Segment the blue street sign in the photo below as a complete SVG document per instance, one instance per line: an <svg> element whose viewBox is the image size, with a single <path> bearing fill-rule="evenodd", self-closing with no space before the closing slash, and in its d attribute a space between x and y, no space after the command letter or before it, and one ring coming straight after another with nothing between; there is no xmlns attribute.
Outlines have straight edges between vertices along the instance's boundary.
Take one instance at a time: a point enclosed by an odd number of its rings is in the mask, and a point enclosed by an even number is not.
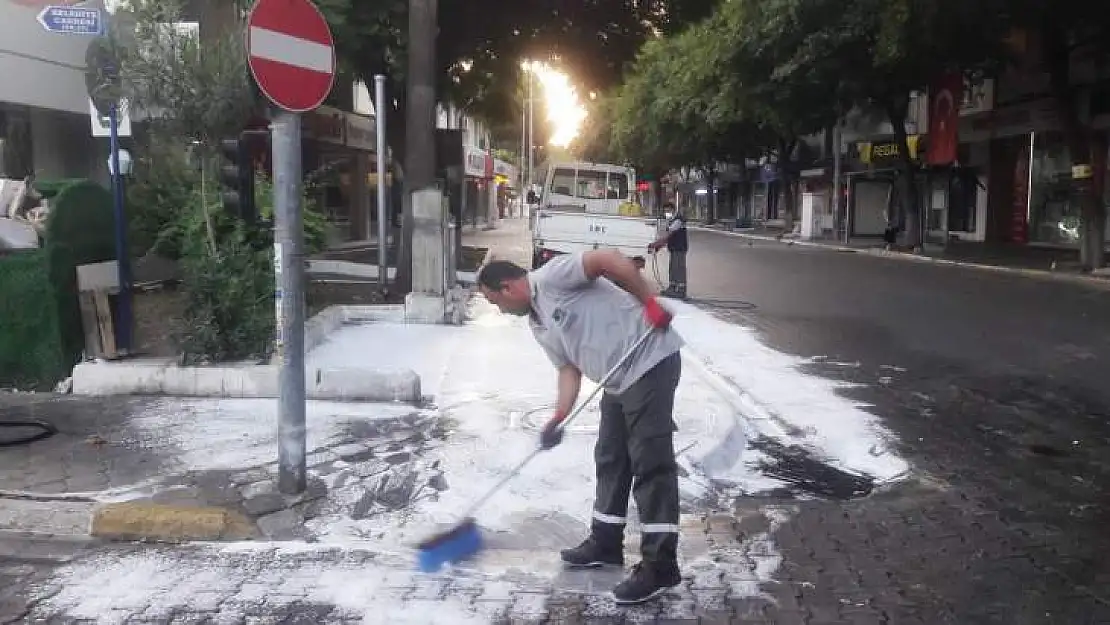
<svg viewBox="0 0 1110 625"><path fill-rule="evenodd" d="M103 13L100 9L66 6L47 6L38 14L38 20L45 30L55 33L97 36L102 34L104 29Z"/></svg>

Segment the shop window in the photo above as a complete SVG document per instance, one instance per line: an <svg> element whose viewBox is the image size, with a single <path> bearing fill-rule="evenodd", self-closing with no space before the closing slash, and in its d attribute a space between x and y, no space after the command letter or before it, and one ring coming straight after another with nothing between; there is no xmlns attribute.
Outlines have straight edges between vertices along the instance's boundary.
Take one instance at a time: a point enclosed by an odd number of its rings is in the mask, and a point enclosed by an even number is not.
<svg viewBox="0 0 1110 625"><path fill-rule="evenodd" d="M1034 153L1032 161L1029 235L1031 242L1057 245L1076 246L1079 241L1080 209L1071 192L1071 165L1069 153L1061 135L1044 133L1035 136Z"/></svg>
<svg viewBox="0 0 1110 625"><path fill-rule="evenodd" d="M953 232L975 232L977 227L978 176L976 170L969 168L960 168L952 177L949 190L948 229Z"/></svg>

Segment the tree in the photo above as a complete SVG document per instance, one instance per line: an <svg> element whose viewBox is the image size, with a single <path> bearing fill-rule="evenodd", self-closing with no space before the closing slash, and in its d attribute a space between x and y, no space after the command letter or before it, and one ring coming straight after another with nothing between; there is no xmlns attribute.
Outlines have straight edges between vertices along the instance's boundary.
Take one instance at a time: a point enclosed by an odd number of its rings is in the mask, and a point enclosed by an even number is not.
<svg viewBox="0 0 1110 625"><path fill-rule="evenodd" d="M925 91L933 80L950 71L974 72L990 63L995 46L991 34L1001 26L993 0L771 0L760 5L766 7L759 39L774 52L767 57L775 63L772 75L803 86L817 75L826 81L831 76L837 77L840 86L829 91L838 101L880 109L891 122L902 159L901 182L907 241L916 246L921 239L922 214L916 180L916 164L911 160L905 124L911 93ZM838 105L839 113L847 110Z"/></svg>
<svg viewBox="0 0 1110 625"><path fill-rule="evenodd" d="M195 141L211 146L220 139L238 133L260 109L260 98L250 79L243 36L238 30L206 38L202 46L199 32L184 25L185 4L184 0L129 0L116 16L118 26L113 30L110 47L120 64L121 92L160 136Z"/></svg>
<svg viewBox="0 0 1110 625"><path fill-rule="evenodd" d="M800 138L820 131L834 124L842 107L841 68L826 58L797 69L783 63L798 48L805 45L812 30L831 16L822 11L815 11L808 0L736 0L724 3L711 21L711 31L718 40L719 57L714 63L731 77L722 81L716 97L718 110L742 110L751 121L749 133L775 155L779 179L784 191L784 219L787 231L793 230L798 172L794 157Z"/></svg>
<svg viewBox="0 0 1110 625"><path fill-rule="evenodd" d="M657 39L646 44L618 94L614 108L613 145L617 152L646 170L661 173L670 169L691 166L701 170L712 186L720 163L740 162L762 151L770 139L767 124L758 117L759 108L753 106L747 88L752 67L739 62L740 57L735 50L744 41L737 17L730 9L734 3L727 3L710 18L690 26L677 35ZM716 219L715 204L711 204L710 220Z"/></svg>
<svg viewBox="0 0 1110 625"><path fill-rule="evenodd" d="M1105 265L1105 238L1107 213L1104 201L1107 142L1105 134L1094 131L1085 115L1081 88L1072 81L1073 69L1077 63L1086 61L1100 67L1110 61L1110 16L1102 5L1080 0L1016 0L1008 3L997 0L990 5L998 11L1007 30L993 33L1010 51L1003 59L1022 63L1027 70L1041 70L1049 76L1050 89L1068 146L1073 168L1072 189L1081 211L1080 254L1082 268L1087 272Z"/></svg>
<svg viewBox="0 0 1110 625"><path fill-rule="evenodd" d="M572 142L570 148L572 152L577 158L591 162L611 162L619 160L618 156L614 148L612 127L615 120L617 100L616 93L594 97L587 105L587 115L577 137Z"/></svg>

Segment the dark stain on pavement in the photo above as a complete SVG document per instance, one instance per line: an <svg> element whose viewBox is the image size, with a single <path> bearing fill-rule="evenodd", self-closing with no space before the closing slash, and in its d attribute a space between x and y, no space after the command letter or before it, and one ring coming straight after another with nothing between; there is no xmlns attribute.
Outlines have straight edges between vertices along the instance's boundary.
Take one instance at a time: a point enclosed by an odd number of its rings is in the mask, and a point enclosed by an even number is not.
<svg viewBox="0 0 1110 625"><path fill-rule="evenodd" d="M796 445L787 446L776 440L766 437L761 437L750 442L750 446L766 455L768 459L759 461L758 468L766 476L778 479L786 483L789 491L795 495L810 495L822 498L844 500L868 496L874 490L874 480L868 476L851 473L832 466L814 457L810 451Z"/></svg>

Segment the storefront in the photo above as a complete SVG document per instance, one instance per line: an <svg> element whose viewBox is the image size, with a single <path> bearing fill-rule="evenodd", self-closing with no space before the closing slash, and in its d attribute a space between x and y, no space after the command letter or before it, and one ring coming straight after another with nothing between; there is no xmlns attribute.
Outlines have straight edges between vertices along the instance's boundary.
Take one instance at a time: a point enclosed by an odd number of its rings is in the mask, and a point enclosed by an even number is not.
<svg viewBox="0 0 1110 625"><path fill-rule="evenodd" d="M372 192L370 178L375 140L374 124L372 118L342 111L331 107L323 106L303 116L304 156L305 182L312 185L311 193L331 225L333 242L367 239L372 232L371 217L376 214L376 198Z"/></svg>
<svg viewBox="0 0 1110 625"><path fill-rule="evenodd" d="M515 194L514 189L519 183L517 168L502 160L495 159L493 163L493 182L496 186L497 198L497 209L500 219L513 215L513 211Z"/></svg>
<svg viewBox="0 0 1110 625"><path fill-rule="evenodd" d="M480 223L488 223L491 217L495 215L491 207L490 188L494 173L494 163L492 157L483 149L471 146L464 146L464 169L463 202L462 208L464 221L476 226Z"/></svg>
<svg viewBox="0 0 1110 625"><path fill-rule="evenodd" d="M855 162L850 164L847 176L847 200L850 212L849 227L849 237L881 237L889 225L895 223L902 225L902 202L899 196L901 190L899 181L903 168L901 146L894 138L856 143L853 155ZM910 135L907 139L911 159L915 164L920 162L921 135ZM928 182L926 176L915 172L920 183ZM918 190L928 188L919 184Z"/></svg>
<svg viewBox="0 0 1110 625"><path fill-rule="evenodd" d="M1072 163L1069 150L1062 134L1057 132L1032 133L1025 155L1032 155L1024 169L1019 163L1019 173L1026 173L1028 181L1026 190L1028 201L1026 208L1027 238L1029 244L1059 247L1075 247L1079 246L1081 212L1079 204L1072 190ZM1103 177L1103 204L1110 204L1110 196L1106 193L1110 184L1110 171L1107 167L1107 155L1103 155L1094 162L1096 174ZM1013 217L1017 223L1023 219L1019 212ZM1107 240L1110 241L1110 222L1107 226ZM1017 202L1017 209L1021 209L1021 202ZM1016 193L1023 190L1015 186Z"/></svg>

